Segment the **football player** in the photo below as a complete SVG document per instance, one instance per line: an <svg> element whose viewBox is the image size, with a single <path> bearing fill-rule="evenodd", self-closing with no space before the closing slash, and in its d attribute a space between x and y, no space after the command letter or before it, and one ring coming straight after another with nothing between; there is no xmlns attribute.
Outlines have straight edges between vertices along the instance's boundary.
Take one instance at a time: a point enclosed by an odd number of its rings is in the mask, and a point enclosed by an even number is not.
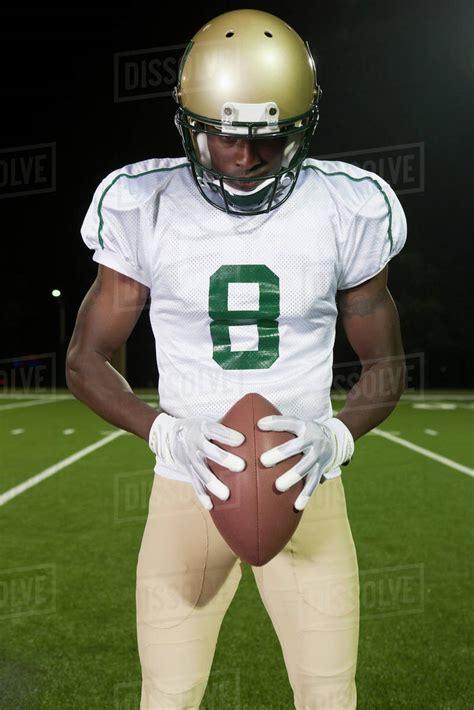
<svg viewBox="0 0 474 710"><path fill-rule="evenodd" d="M346 509L341 467L352 459L355 441L385 419L396 405L404 386L404 355L397 311L387 286L388 263L402 248L406 239L406 218L397 196L381 176L350 164L307 157L318 121L321 92L310 48L286 22L265 12L238 9L210 20L194 35L183 55L175 91L176 119L186 157L154 158L115 169L99 183L83 224L82 236L98 265L97 277L81 306L66 360L69 390L105 420L146 440L156 457L154 482L137 567L137 628L142 677L141 708L199 708L207 686L220 626L241 579L241 566L212 523L210 491L225 501L230 491L208 468L206 457L227 467L238 476L245 462L218 446L218 442L238 446L243 436L218 421L246 392L257 391L277 406L283 415L262 418L260 428L295 432L295 439L262 455L262 465L270 466L301 451L300 462L277 480L281 491L304 479L304 488L294 502L305 513L288 545L264 567L252 568L261 597L277 633L297 709L355 709L359 611L358 563ZM131 333L148 298L159 374L159 411L143 402L111 365L112 355ZM342 410L334 417L330 395L337 314L362 365L361 377L350 391Z"/></svg>

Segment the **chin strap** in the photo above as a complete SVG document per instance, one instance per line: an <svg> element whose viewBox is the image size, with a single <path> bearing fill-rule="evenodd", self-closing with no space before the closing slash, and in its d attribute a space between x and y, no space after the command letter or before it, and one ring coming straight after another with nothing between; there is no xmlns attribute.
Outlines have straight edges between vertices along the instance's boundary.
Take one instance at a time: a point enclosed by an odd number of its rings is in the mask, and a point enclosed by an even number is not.
<svg viewBox="0 0 474 710"><path fill-rule="evenodd" d="M257 187L252 190L247 191L238 189L227 184L223 180L224 187L227 192L234 196L250 196L255 195L265 188L273 184L275 178L269 178L269 179L262 181ZM211 181L218 186L220 185L219 180L216 179Z"/></svg>

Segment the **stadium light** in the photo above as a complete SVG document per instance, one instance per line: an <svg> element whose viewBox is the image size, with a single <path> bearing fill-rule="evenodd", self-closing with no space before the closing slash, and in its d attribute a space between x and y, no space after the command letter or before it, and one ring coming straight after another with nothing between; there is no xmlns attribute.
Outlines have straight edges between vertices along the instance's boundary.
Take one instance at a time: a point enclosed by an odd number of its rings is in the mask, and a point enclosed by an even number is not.
<svg viewBox="0 0 474 710"><path fill-rule="evenodd" d="M53 289L50 294L55 298L58 305L59 321L59 343L62 348L65 342L65 319L66 319L64 298L62 296L62 292L58 289Z"/></svg>

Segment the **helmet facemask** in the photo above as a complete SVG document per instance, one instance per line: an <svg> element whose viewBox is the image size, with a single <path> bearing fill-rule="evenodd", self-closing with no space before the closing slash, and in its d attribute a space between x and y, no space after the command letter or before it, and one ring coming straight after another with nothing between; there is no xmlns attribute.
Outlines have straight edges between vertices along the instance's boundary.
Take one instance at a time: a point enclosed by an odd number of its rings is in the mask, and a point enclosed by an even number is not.
<svg viewBox="0 0 474 710"><path fill-rule="evenodd" d="M252 215L269 212L286 201L294 189L303 161L307 155L311 138L317 125L318 117L317 105L305 115L286 121L271 120L272 115L278 117L278 107L274 104L266 105L264 113L271 118L264 121L236 121L228 118L237 114L239 118L246 114L253 117L262 112L262 105L258 104L235 105L223 105L221 121L193 115L180 106L175 117L175 123L180 133L187 157L191 164L194 177L200 191L207 201L219 209L231 214ZM284 138L285 142L279 170L260 177L242 177L223 173L213 167L208 142L208 134L217 134L222 137L241 138L248 140L274 140ZM250 190L239 189L231 183L259 183L256 187Z"/></svg>

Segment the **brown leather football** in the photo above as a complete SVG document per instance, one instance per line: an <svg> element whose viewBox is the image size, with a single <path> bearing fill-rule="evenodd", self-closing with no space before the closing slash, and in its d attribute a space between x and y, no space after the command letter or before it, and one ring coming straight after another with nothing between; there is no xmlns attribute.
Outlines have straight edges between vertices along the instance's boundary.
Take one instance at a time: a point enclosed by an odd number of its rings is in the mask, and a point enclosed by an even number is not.
<svg viewBox="0 0 474 710"><path fill-rule="evenodd" d="M246 435L244 443L236 448L213 440L216 445L245 459L247 467L241 472L235 473L211 460L205 459L213 472L230 490L230 496L227 501L222 501L207 490L214 506L210 513L217 528L227 543L240 559L254 566L263 566L283 549L293 534L301 518L303 511L297 511L293 505L304 485L304 478L284 492L277 491L274 481L298 462L302 454L295 455L271 467L263 467L259 458L262 453L295 437L292 432L260 431L256 421L265 416L282 414L267 399L256 393L249 393L232 406L219 422Z"/></svg>

